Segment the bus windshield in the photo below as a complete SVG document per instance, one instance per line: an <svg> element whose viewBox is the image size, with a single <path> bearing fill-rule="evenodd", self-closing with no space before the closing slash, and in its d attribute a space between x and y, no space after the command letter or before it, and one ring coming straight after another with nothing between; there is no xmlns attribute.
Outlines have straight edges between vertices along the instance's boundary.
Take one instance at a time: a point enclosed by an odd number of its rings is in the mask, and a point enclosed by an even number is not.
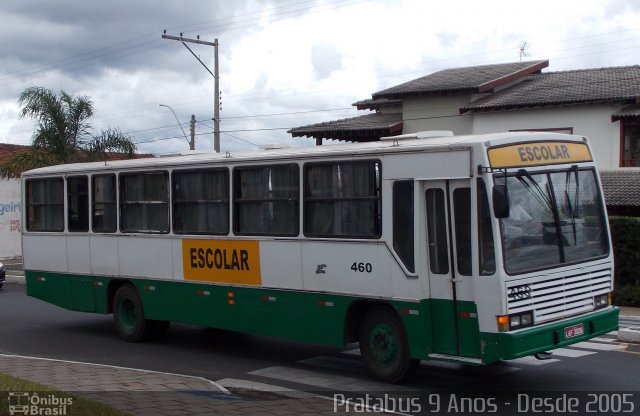
<svg viewBox="0 0 640 416"><path fill-rule="evenodd" d="M509 216L500 220L500 225L505 271L509 274L515 274L583 261L607 255L609 251L604 212L600 197L594 169L567 169L569 170L531 173L521 168L517 173L507 175L495 174L494 181L497 185L507 183L509 199Z"/></svg>

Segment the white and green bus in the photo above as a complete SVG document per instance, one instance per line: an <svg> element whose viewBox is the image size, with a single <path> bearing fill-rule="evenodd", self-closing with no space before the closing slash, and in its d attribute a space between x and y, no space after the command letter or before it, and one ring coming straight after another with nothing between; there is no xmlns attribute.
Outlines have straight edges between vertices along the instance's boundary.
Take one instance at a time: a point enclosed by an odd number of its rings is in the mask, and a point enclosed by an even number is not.
<svg viewBox="0 0 640 416"><path fill-rule="evenodd" d="M400 380L422 360L441 360L482 365L542 353L604 334L617 328L619 309L609 304L613 283L613 256L599 177L586 137L548 133L519 132L456 137L447 132L426 132L386 138L378 142L299 148L284 148L232 154L199 153L157 158L51 166L22 174L24 214L23 253L28 295L71 310L114 315L115 326L122 339L135 342L162 335L171 321L336 346L359 342L364 362L374 376L393 383Z"/></svg>

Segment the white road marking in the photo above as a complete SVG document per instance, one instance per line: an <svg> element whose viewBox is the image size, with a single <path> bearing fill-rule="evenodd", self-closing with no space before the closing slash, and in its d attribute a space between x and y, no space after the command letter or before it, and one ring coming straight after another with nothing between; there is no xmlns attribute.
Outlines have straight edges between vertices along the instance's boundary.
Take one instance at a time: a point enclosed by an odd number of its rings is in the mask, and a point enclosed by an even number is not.
<svg viewBox="0 0 640 416"><path fill-rule="evenodd" d="M294 398L307 398L316 397L316 395L302 391L287 388L273 384L269 384L248 380L228 378L217 380L217 383L227 388L239 388L264 392L275 393L284 396Z"/></svg>
<svg viewBox="0 0 640 416"><path fill-rule="evenodd" d="M612 338L596 337L597 338L593 338L589 341L593 341L611 343L616 342L617 340L616 338Z"/></svg>
<svg viewBox="0 0 640 416"><path fill-rule="evenodd" d="M274 366L250 372L249 374L308 385L339 391L361 391L376 392L406 391L406 387L384 383L359 379L350 377L335 375L325 374L315 371L287 367L279 366Z"/></svg>
<svg viewBox="0 0 640 416"><path fill-rule="evenodd" d="M586 351L577 349L565 348L559 348L557 349L551 350L552 356L557 356L575 358L595 354L598 352L594 351Z"/></svg>
<svg viewBox="0 0 640 416"><path fill-rule="evenodd" d="M538 366L549 364L551 363L560 361L561 360L552 358L544 360L539 360L533 356L528 356L508 361L509 363L513 363Z"/></svg>
<svg viewBox="0 0 640 416"><path fill-rule="evenodd" d="M579 348L596 350L601 351L610 351L622 349L624 348L624 346L618 345L607 344L590 342L581 342L576 344L572 345L572 347Z"/></svg>

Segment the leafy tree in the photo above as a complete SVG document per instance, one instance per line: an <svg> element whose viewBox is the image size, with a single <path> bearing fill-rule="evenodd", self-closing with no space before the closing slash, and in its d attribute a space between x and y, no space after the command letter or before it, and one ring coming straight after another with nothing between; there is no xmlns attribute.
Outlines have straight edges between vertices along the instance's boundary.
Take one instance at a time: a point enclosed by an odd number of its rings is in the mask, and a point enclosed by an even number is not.
<svg viewBox="0 0 640 416"><path fill-rule="evenodd" d="M26 88L20 95L18 101L21 106L20 118L30 117L37 121L37 126L33 136L31 149L8 158L0 164L0 177L18 177L24 171L40 167L66 163L85 162L105 159L108 152L122 153L132 159L137 148L131 138L117 129L108 129L95 134L89 120L93 115L93 104L90 98L86 96L73 97L64 91L57 94L48 89L34 86Z"/></svg>

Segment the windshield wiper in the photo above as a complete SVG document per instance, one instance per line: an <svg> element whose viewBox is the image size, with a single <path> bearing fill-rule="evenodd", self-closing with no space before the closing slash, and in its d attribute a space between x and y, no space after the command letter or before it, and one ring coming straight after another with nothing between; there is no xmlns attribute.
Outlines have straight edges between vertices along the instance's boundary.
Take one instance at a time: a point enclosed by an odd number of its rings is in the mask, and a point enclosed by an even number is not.
<svg viewBox="0 0 640 416"><path fill-rule="evenodd" d="M558 243L560 257L560 261L564 264L565 258L564 245L562 241L562 228L560 220L560 215L557 206L556 199L551 188L553 186L548 177L547 189L548 193L546 193L528 172L524 169L520 169L515 176L537 200L551 212L555 226ZM521 177L525 177L528 181L526 181Z"/></svg>
<svg viewBox="0 0 640 416"><path fill-rule="evenodd" d="M552 202L550 198L530 174L524 169L521 169L517 172L516 177L533 197L536 199L541 206L546 206L551 213L554 211ZM528 182L523 179L523 175L528 181Z"/></svg>
<svg viewBox="0 0 640 416"><path fill-rule="evenodd" d="M576 217L574 213L573 205L572 205L569 193L567 189L565 189L565 195L566 203L570 217L572 228L574 240L574 245L577 245L577 241L576 224L575 219Z"/></svg>
<svg viewBox="0 0 640 416"><path fill-rule="evenodd" d="M579 203L579 193L580 189L579 182L578 170L577 165L573 165L571 171L566 172L565 191L565 197L566 203L570 217L574 239L574 245L577 245L576 219L579 215L578 211ZM574 202L572 205L571 198L569 192L569 188L572 172L575 176L575 183Z"/></svg>

